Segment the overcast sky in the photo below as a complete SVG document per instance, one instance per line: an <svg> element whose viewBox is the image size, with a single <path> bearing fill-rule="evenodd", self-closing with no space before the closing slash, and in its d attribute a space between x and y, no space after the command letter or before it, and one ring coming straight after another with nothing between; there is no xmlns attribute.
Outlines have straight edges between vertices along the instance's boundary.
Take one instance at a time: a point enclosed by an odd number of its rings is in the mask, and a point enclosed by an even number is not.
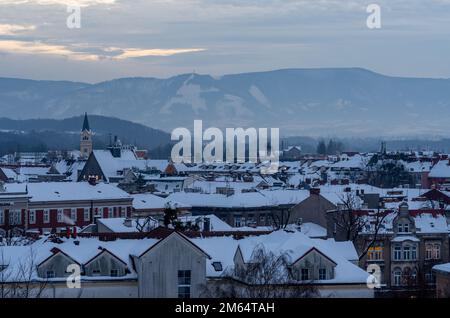
<svg viewBox="0 0 450 318"><path fill-rule="evenodd" d="M450 78L450 0L348 0L108 0L0 0L0 77L11 77L96 82L113 78L138 76L161 77L193 72L216 75L288 68L333 67L363 67L388 75ZM366 6L372 3L380 4L382 29L370 30L366 25ZM70 29L66 26L67 4L81 3L81 29Z"/></svg>

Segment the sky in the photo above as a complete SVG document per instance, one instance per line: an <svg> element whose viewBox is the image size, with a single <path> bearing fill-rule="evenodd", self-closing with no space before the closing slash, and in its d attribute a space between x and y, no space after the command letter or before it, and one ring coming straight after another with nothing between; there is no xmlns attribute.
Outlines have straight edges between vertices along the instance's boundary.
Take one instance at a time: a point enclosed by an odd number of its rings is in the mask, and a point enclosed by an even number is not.
<svg viewBox="0 0 450 318"><path fill-rule="evenodd" d="M92 83L122 77L157 77L164 78L183 73L196 73L218 75L289 68L362 67L388 75L416 77L450 78L450 0L200 0L0 0L0 77L80 81ZM369 29L366 24L368 4L378 4L381 10L381 29ZM80 7L81 28L69 28L66 22L72 11L67 11L75 5Z"/></svg>

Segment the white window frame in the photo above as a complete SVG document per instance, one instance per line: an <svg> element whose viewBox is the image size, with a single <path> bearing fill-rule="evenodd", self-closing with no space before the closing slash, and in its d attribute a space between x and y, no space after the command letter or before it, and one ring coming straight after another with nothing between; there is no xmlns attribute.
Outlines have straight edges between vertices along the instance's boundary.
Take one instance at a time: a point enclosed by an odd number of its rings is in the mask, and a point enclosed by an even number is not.
<svg viewBox="0 0 450 318"><path fill-rule="evenodd" d="M22 223L22 211L20 210L9 210L9 225L21 225Z"/></svg>
<svg viewBox="0 0 450 318"><path fill-rule="evenodd" d="M90 221L90 209L88 208L84 208L83 217L85 222L86 221Z"/></svg>
<svg viewBox="0 0 450 318"><path fill-rule="evenodd" d="M36 224L36 210L30 210L29 213L29 224Z"/></svg>
<svg viewBox="0 0 450 318"><path fill-rule="evenodd" d="M47 223L46 224L50 223L50 211L48 209L44 209L43 212L43 223Z"/></svg>
<svg viewBox="0 0 450 318"><path fill-rule="evenodd" d="M394 270L394 272L393 277L394 275L393 284L395 286L401 286L402 280L402 272L398 270Z"/></svg>
<svg viewBox="0 0 450 318"><path fill-rule="evenodd" d="M77 221L77 209L73 208L71 208L70 213L70 219L75 222Z"/></svg>
<svg viewBox="0 0 450 318"><path fill-rule="evenodd" d="M402 260L402 250L401 246L394 246L393 253L394 253L393 258L395 260ZM398 256L400 257L397 257Z"/></svg>
<svg viewBox="0 0 450 318"><path fill-rule="evenodd" d="M120 206L120 217L124 218L128 215L126 215L126 210L127 208L122 206L121 208Z"/></svg>
<svg viewBox="0 0 450 318"><path fill-rule="evenodd" d="M57 222L60 223L64 222L64 210L62 209L58 209L57 212Z"/></svg>
<svg viewBox="0 0 450 318"><path fill-rule="evenodd" d="M432 245L434 246L433 247L434 255L433 255L437 261L438 260L441 259L441 244L436 243Z"/></svg>
<svg viewBox="0 0 450 318"><path fill-rule="evenodd" d="M114 218L114 211L113 207L108 207L108 218Z"/></svg>
<svg viewBox="0 0 450 318"><path fill-rule="evenodd" d="M327 272L326 268L319 268L318 272L319 280L327 280ZM324 274L324 277L321 275Z"/></svg>

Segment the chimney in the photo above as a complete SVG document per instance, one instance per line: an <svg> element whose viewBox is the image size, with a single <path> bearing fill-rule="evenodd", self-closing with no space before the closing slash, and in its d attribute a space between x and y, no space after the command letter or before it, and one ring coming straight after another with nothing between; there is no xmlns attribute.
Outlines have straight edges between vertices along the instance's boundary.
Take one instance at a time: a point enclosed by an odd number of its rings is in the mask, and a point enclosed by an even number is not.
<svg viewBox="0 0 450 318"><path fill-rule="evenodd" d="M205 232L209 232L211 229L210 218L204 218L203 225L203 231Z"/></svg>
<svg viewBox="0 0 450 318"><path fill-rule="evenodd" d="M75 225L73 228L72 234L72 238L76 239L77 237L77 229Z"/></svg>

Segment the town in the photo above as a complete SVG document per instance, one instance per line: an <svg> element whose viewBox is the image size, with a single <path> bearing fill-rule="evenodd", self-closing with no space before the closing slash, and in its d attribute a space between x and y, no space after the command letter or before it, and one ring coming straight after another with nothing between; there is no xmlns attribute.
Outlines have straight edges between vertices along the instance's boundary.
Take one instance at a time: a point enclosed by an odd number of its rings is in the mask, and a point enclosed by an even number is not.
<svg viewBox="0 0 450 318"><path fill-rule="evenodd" d="M350 297L378 298L395 297L450 297L450 155L433 151L389 151L383 142L378 152L368 153L337 151L331 154L305 154L299 146L288 146L280 151L280 161L274 174L263 174L268 162L179 162L150 158L148 152L133 145L122 144L119 136L113 138L106 149L97 149L92 137L96 129L89 124L89 117L86 113L80 125L80 148L72 151L54 151L46 153L13 153L0 158L0 298L57 297L211 298Z"/></svg>

